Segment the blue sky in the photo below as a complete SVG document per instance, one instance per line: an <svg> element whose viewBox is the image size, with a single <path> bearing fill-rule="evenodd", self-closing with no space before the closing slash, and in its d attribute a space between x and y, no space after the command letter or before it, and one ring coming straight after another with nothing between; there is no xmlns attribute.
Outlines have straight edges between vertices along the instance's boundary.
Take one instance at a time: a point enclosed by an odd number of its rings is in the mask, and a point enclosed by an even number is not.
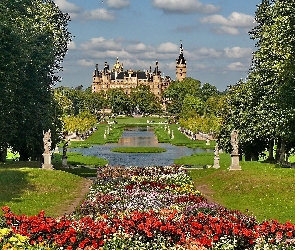
<svg viewBox="0 0 295 250"><path fill-rule="evenodd" d="M165 76L169 75L174 81L175 78L175 61L179 54L180 41L182 41L184 50L184 56L187 61L187 76L200 80L202 84L209 83L215 86L221 91L226 89L228 85L233 85L240 79L246 78L252 57L252 53L255 49L255 41L251 40L248 33L255 25L253 21L256 9L261 0L118 0L54 0L61 10L70 14L71 18L68 28L74 37L63 64L64 70L59 74L63 80L55 86L74 87L83 85L84 89L91 86L93 73L96 62L101 70L106 60L112 68L118 56L125 69L142 70L156 67L154 62L159 61L159 68Z"/></svg>

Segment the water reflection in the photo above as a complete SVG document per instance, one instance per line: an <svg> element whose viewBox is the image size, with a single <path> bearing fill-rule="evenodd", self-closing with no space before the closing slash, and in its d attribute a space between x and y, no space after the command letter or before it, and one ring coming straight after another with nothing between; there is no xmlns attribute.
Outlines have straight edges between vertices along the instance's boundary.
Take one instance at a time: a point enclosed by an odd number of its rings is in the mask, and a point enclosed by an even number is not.
<svg viewBox="0 0 295 250"><path fill-rule="evenodd" d="M90 155L95 156L109 160L109 165L116 166L164 166L173 164L173 160L180 157L184 156L188 156L198 152L207 152L207 150L199 149L193 149L182 146L174 146L168 143L158 143L157 138L154 133L152 127L134 127L130 128L125 128L125 129L118 143L112 143L104 145L95 145L89 148L79 148L71 149L71 151L80 152L85 155ZM131 146L144 146L161 147L166 149L166 152L160 153L123 153L111 152L111 149L115 147L122 147Z"/></svg>

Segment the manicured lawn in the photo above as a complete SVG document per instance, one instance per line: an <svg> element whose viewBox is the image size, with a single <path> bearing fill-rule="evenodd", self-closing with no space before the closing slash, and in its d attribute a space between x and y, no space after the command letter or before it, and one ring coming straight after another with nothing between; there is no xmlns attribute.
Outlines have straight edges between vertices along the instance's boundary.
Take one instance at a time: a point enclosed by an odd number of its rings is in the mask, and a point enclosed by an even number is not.
<svg viewBox="0 0 295 250"><path fill-rule="evenodd" d="M294 181L295 175L295 169L289 168L279 168L274 164L259 162L240 162L243 171L228 171L230 157L226 154L220 154L220 162L221 168L217 170L213 169L193 170L188 171L196 186L204 185L213 192L210 196L218 203L230 209L236 209L248 214L256 216L259 221L265 220L276 219L283 223L287 221L295 222L295 185ZM195 165L212 164L213 154L209 159L209 155L194 155L191 159Z"/></svg>
<svg viewBox="0 0 295 250"><path fill-rule="evenodd" d="M106 143L117 143L120 138L123 132L124 128L124 126L116 124L111 125L105 124L100 124L96 127L98 127L97 131L96 131L89 137L86 140L82 141L71 141L69 147L88 147L94 144L98 144L102 145Z"/></svg>
<svg viewBox="0 0 295 250"><path fill-rule="evenodd" d="M166 152L166 150L165 148L155 147L117 147L119 148L115 148L111 149L112 152L127 153L159 153Z"/></svg>
<svg viewBox="0 0 295 250"><path fill-rule="evenodd" d="M79 176L58 170L50 171L52 170L44 170L40 168L40 162L10 162L4 164L0 164L0 207L4 206L8 206L18 214L36 215L42 210L46 210L46 215L51 216L59 216L62 208L66 206L79 195L79 191L85 180Z"/></svg>
<svg viewBox="0 0 295 250"><path fill-rule="evenodd" d="M96 167L105 165L109 162L107 160L93 156L86 156L80 153L72 152L67 152L67 163L70 165L74 166L78 166L83 165ZM53 154L52 164L54 165L58 165L62 163L62 154L55 154L57 153Z"/></svg>

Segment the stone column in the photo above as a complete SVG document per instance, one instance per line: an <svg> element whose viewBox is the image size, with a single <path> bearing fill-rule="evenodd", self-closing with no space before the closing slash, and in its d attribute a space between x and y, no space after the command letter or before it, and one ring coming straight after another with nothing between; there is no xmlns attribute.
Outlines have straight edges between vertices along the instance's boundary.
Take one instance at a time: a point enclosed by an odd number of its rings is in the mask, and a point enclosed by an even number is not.
<svg viewBox="0 0 295 250"><path fill-rule="evenodd" d="M219 151L217 142L215 147L214 154L214 163L213 168L217 169L220 168L219 162L220 158L219 157Z"/></svg>
<svg viewBox="0 0 295 250"><path fill-rule="evenodd" d="M42 154L44 159L44 163L42 165L42 169L54 170L53 169L53 165L51 163L51 158L52 154L51 153L47 154L49 153L44 153Z"/></svg>
<svg viewBox="0 0 295 250"><path fill-rule="evenodd" d="M237 130L233 130L231 134L231 144L233 149L231 155L231 164L229 168L229 170L242 170L240 165L239 164L239 156L240 156L238 152L238 132Z"/></svg>

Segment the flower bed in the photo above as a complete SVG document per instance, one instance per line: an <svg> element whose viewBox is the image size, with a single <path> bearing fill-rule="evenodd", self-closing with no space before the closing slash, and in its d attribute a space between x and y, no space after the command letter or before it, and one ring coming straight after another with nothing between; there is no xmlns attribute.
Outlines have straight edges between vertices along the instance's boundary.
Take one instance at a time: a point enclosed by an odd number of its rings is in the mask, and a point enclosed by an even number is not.
<svg viewBox="0 0 295 250"><path fill-rule="evenodd" d="M27 249L180 249L295 249L295 227L292 223L280 224L276 221L266 221L259 224L254 217L247 216L237 211L232 211L213 203L208 203L199 191L195 190L190 178L186 173L184 169L177 166L168 166L166 167L147 167L143 168L135 167L106 167L99 169L97 180L91 188L88 195L77 211L72 214L57 218L46 217L43 211L37 216L18 216L11 212L8 207L3 207L4 215L4 232L0 231L0 246L6 250L10 246L17 246L27 245Z"/></svg>

